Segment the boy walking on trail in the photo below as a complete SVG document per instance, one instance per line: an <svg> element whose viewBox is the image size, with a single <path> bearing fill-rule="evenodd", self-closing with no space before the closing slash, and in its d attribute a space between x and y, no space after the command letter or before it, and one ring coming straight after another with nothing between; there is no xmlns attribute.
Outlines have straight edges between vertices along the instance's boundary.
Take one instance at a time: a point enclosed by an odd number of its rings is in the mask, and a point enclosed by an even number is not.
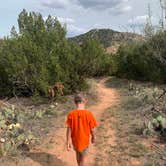
<svg viewBox="0 0 166 166"><path fill-rule="evenodd" d="M76 105L77 108L76 109L71 111L68 115L66 123L67 125L66 140L67 138L67 150L69 151L71 148L71 144L72 144L76 152L76 157L78 165L79 166L85 166L86 162L87 153L90 142L90 137L91 139L91 143L95 143L94 128L95 128L97 124L95 119L93 115L90 111L86 110L85 107L87 101L84 97L83 95L79 94L75 96L74 101Z"/></svg>

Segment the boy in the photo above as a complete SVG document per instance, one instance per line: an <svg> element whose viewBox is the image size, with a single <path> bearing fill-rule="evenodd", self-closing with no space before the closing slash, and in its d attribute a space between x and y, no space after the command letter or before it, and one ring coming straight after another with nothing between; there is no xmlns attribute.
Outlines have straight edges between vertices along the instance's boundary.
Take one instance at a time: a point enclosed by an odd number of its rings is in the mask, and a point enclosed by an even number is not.
<svg viewBox="0 0 166 166"><path fill-rule="evenodd" d="M95 141L94 130L93 130L96 126L97 124L95 119L92 113L85 109L85 106L87 101L84 97L83 95L79 94L74 97L74 101L76 105L76 109L70 112L68 115L66 125L67 123L67 130L66 134L67 144L67 150L69 151L71 148L71 139L74 148L76 152L76 157L78 165L79 166L85 166L85 162L87 154L87 152L89 144L90 134L91 136L91 143L94 143Z"/></svg>

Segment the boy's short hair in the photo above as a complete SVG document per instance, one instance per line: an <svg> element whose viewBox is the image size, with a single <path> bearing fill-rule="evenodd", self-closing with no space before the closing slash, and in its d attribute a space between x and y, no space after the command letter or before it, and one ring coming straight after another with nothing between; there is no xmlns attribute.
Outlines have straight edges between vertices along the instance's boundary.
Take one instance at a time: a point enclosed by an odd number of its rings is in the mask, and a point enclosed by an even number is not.
<svg viewBox="0 0 166 166"><path fill-rule="evenodd" d="M83 94L76 94L74 97L74 102L77 104L81 103L85 101L85 98Z"/></svg>

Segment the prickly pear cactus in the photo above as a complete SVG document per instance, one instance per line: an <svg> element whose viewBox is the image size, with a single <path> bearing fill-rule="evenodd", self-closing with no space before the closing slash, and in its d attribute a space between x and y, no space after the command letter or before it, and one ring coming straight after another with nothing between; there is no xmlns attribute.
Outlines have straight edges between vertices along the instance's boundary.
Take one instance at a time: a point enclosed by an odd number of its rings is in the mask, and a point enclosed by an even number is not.
<svg viewBox="0 0 166 166"><path fill-rule="evenodd" d="M27 116L26 115L25 111L23 111L16 109L13 105L11 106L5 107L0 109L0 149L0 156L12 155L18 152L17 151L17 150L20 145L25 144L28 146L32 143L30 142L34 142L36 139L30 131L24 130L24 126L23 126L22 122L25 121Z"/></svg>

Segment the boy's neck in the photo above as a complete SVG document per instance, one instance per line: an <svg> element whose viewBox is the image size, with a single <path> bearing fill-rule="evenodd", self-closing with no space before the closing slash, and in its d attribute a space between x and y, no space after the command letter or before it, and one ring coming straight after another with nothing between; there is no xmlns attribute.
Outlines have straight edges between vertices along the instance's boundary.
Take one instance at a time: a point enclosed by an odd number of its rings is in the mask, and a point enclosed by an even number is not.
<svg viewBox="0 0 166 166"><path fill-rule="evenodd" d="M80 110L84 110L85 108L85 104L83 103L79 103L81 104L77 104L77 109Z"/></svg>

